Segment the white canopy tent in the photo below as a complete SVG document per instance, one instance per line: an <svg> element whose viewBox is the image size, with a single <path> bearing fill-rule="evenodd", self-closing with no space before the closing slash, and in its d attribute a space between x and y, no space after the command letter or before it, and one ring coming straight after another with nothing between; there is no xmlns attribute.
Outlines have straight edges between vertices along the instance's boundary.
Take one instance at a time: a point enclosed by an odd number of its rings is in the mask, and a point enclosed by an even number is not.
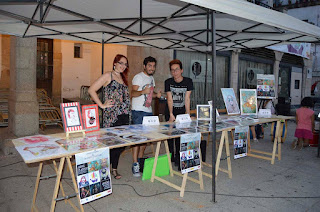
<svg viewBox="0 0 320 212"><path fill-rule="evenodd" d="M236 0L185 0L181 1L175 0L119 0L115 1L93 0L4 0L0 5L0 33L14 35L22 37L38 37L71 40L83 40L101 43L103 38L105 43L116 43L128 45L145 46L167 49L188 50L204 52L211 51L210 44L209 9L215 11L216 47L218 51L247 48L264 47L291 42L317 42L320 38L320 28L304 22L283 13L264 8L246 1Z"/></svg>
<svg viewBox="0 0 320 212"><path fill-rule="evenodd" d="M213 76L215 76L215 51L222 51L273 46L271 45L299 42L320 42L320 28L301 21L285 14L256 5L243 0L115 0L2 0L0 4L0 33L13 35L21 37L32 37L88 41L99 43L109 43L170 49L194 51L212 54ZM212 133L213 147L213 167L212 171L213 181L213 201L215 201L215 147L216 133ZM215 113L213 113L213 131L215 131ZM213 86L213 99L216 95L216 90ZM212 107L215 108L215 100ZM216 82L211 84L215 86Z"/></svg>

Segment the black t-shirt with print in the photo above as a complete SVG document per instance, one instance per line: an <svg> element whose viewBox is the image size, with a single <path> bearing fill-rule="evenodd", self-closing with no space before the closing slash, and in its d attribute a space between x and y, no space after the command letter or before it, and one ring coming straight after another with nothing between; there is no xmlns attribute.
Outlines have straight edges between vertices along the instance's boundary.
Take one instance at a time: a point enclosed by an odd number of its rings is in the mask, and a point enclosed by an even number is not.
<svg viewBox="0 0 320 212"><path fill-rule="evenodd" d="M193 80L187 77L183 77L183 80L179 83L175 82L173 78L170 78L165 81L165 92L171 92L173 101L173 113L175 116L179 114L184 114L186 110L185 109L185 100L186 92L189 91L193 90ZM166 115L169 115L169 111L165 111L167 112Z"/></svg>

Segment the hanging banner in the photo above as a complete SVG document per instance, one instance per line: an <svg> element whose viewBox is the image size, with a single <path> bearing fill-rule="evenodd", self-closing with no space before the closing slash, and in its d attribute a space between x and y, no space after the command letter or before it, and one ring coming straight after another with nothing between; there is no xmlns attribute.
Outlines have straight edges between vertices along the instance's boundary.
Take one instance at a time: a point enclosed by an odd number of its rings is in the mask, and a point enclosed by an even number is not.
<svg viewBox="0 0 320 212"><path fill-rule="evenodd" d="M201 133L193 133L191 134L187 134L181 135L181 140L180 138L181 143L180 150L180 161L181 173L184 174L196 170L200 169L200 164L201 166L200 159L200 149Z"/></svg>
<svg viewBox="0 0 320 212"><path fill-rule="evenodd" d="M257 74L257 98L270 99L274 98L275 96L275 76L273 75Z"/></svg>
<svg viewBox="0 0 320 212"><path fill-rule="evenodd" d="M281 45L266 47L267 48L274 50L299 56L310 59L311 45L310 43L292 43L294 44Z"/></svg>
<svg viewBox="0 0 320 212"><path fill-rule="evenodd" d="M84 204L108 195L112 193L112 188L110 174L110 165L109 148L107 147L96 150L80 153L75 155L77 169L76 169L78 188L79 188L80 202L82 204Z"/></svg>
<svg viewBox="0 0 320 212"><path fill-rule="evenodd" d="M234 138L234 159L236 159L247 156L247 140L248 138L249 126L244 126L242 127L235 127Z"/></svg>

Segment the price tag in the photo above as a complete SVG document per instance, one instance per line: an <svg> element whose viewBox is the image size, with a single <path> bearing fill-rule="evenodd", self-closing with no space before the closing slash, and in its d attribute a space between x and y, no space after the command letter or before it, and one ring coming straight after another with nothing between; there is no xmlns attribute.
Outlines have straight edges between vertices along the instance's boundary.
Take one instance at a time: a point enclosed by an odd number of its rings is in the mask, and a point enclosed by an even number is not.
<svg viewBox="0 0 320 212"><path fill-rule="evenodd" d="M258 115L258 117L271 118L271 109L260 109Z"/></svg>
<svg viewBox="0 0 320 212"><path fill-rule="evenodd" d="M176 118L176 122L180 123L184 123L191 122L192 121L189 114L179 114L181 115L177 115Z"/></svg>
<svg viewBox="0 0 320 212"><path fill-rule="evenodd" d="M158 116L145 116L144 115L142 124L145 125L160 125L159 118Z"/></svg>

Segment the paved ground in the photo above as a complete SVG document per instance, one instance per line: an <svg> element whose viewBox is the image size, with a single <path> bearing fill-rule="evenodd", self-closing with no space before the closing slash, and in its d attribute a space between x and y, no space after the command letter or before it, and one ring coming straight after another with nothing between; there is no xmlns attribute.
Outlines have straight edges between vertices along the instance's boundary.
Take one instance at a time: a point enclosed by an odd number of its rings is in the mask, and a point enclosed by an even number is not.
<svg viewBox="0 0 320 212"><path fill-rule="evenodd" d="M202 192L197 184L188 181L184 198L180 198L177 191L159 182L152 183L132 176L131 171L131 153L127 151L120 158L119 172L124 176L119 180L112 180L113 186L113 194L95 201L84 206L85 211L162 211L268 211L320 211L320 158L316 157L318 148L312 147L306 148L300 151L291 149L290 144L293 139L295 123L290 121L287 140L282 146L282 161L277 160L273 166L269 161L248 157L232 161L233 178L229 179L225 173L220 172L217 179L216 202L211 202L211 178L204 177L205 188ZM1 169L0 178L0 211L30 211L36 173L37 173L37 165L27 166L19 155L7 155L1 153L0 165ZM53 189L54 179L50 179L41 181L37 203L39 211L49 211ZM253 148L272 152L272 143L268 135L270 130L266 128L265 139L253 144ZM64 172L63 184L67 193L72 193L70 176L68 172ZM56 211L73 211L71 206L61 201L57 203ZM181 184L182 177L165 177L174 183ZM45 175L54 174L53 170L49 165L45 165L44 170ZM207 161L211 161L211 143L210 141L207 156ZM55 128L48 128L43 133L50 133L60 131ZM1 137L5 137L6 129L0 128ZM226 161L221 162L222 167L226 167ZM206 166L203 171L212 172ZM72 202L77 203L74 197Z"/></svg>

